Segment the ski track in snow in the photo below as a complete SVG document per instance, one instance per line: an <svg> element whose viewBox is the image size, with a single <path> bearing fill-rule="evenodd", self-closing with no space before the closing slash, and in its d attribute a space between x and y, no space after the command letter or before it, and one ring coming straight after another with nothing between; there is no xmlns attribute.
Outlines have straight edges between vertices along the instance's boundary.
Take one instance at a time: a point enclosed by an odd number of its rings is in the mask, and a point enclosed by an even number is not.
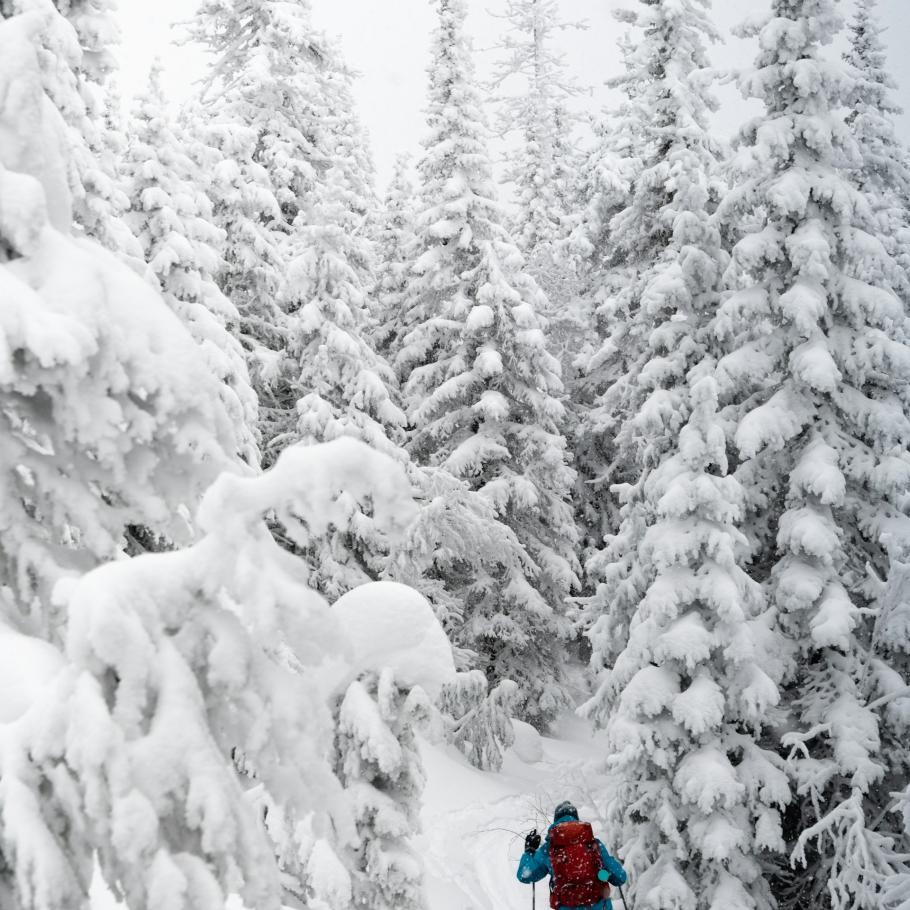
<svg viewBox="0 0 910 910"><path fill-rule="evenodd" d="M561 726L558 737L538 740L544 754L536 761L528 761L528 743L519 740L506 756L501 773L483 772L471 767L454 749L424 744L421 751L428 778L424 799L419 851L424 856L428 910L529 910L533 889L518 882L515 875L523 847L524 836L533 826L542 832L550 822L553 806L562 799L573 799L583 811L590 808L581 780L586 779L590 788L590 764L599 757L598 743L584 723L568 717ZM547 881L538 884L536 902L538 910L548 908Z"/></svg>

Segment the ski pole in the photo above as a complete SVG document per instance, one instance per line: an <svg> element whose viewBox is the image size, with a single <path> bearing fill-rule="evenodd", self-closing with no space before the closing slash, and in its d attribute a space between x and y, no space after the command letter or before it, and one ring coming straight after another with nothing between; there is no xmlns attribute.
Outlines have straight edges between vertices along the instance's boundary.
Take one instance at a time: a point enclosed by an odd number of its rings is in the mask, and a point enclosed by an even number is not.
<svg viewBox="0 0 910 910"><path fill-rule="evenodd" d="M622 886L618 886L619 891L622 902L625 910L628 910L628 906L625 899L623 891Z"/></svg>
<svg viewBox="0 0 910 910"><path fill-rule="evenodd" d="M536 910L536 882L532 882L532 910Z"/></svg>

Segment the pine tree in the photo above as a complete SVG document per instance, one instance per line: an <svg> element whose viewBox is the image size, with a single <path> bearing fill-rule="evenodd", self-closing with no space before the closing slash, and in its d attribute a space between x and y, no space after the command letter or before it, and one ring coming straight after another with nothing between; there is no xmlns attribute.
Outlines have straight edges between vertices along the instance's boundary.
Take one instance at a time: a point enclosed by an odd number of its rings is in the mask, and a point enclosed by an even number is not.
<svg viewBox="0 0 910 910"><path fill-rule="evenodd" d="M587 609L586 622L593 645L595 670L611 666L628 639L630 623L647 585L638 552L655 513L643 493L649 473L675 452L688 412L688 372L708 355L709 327L719 300L725 256L718 231L711 221L710 187L717 169L716 146L708 129L714 99L696 79L696 72L707 65L705 43L716 31L699 3L647 3L634 20L643 33L628 57L628 78L642 85L636 102L652 119L639 115L643 131L638 140L648 153L632 186L628 204L611 218L612 245L624 259L624 283L611 288L603 307L610 333L594 362L598 371L612 379L586 412L581 434L597 451L610 453L613 461L599 477L599 495L591 504L602 512L599 524L608 526L617 510L608 490L621 502L618 527L589 557L585 570L598 587Z"/></svg>
<svg viewBox="0 0 910 910"><path fill-rule="evenodd" d="M257 442L258 403L250 383L242 348L228 329L240 319L236 309L218 288L214 277L224 266L218 251L224 241L224 233L214 226L211 202L199 187L204 181L199 167L186 152L184 138L169 117L160 80L160 63L150 73L149 87L138 99L130 125L130 141L122 169L124 184L131 201L127 222L141 244L144 256L160 285L166 302L190 331L212 373L221 381L221 402L233 421L242 447L239 453L250 465L259 465Z"/></svg>
<svg viewBox="0 0 910 910"><path fill-rule="evenodd" d="M206 119L200 104L193 102L182 113L182 128L188 138L188 151L199 172L209 177L201 188L212 202L214 223L226 236L221 252L224 263L216 276L219 289L237 308L239 320L235 333L245 352L249 373L261 407L270 400L270 387L278 380L286 338L284 315L276 303L285 268L283 231L279 229L281 214L274 190L264 171L255 161L257 130L239 124ZM260 418L260 437L269 438L268 421Z"/></svg>
<svg viewBox="0 0 910 910"><path fill-rule="evenodd" d="M624 74L609 81L608 85L619 92L622 101L615 109L609 110L594 124L594 142L583 158L577 192L577 207L569 246L589 293L596 295L605 272L611 271L617 265L611 243L611 223L614 216L628 205L632 184L640 169L645 147L644 135L640 131L644 111L637 100L643 85L634 55L636 50L627 34L618 39L617 44L623 63Z"/></svg>
<svg viewBox="0 0 910 910"><path fill-rule="evenodd" d="M887 69L882 27L877 24L877 0L858 0L855 18L850 28L851 49L844 59L854 68L851 112L846 119L858 144L862 166L854 175L860 189L869 197L873 208L871 230L901 269L889 269L887 277L906 305L910 297L910 257L906 251L910 240L910 160L907 149L896 135L894 120L902 112L892 99L897 86ZM899 663L902 677L910 678L906 657L910 634L907 624L903 593L906 585L907 541L893 535L888 538L889 572L881 596L881 615L877 622L879 641ZM901 740L907 731L901 723L890 730ZM890 709L886 717L895 722L898 712Z"/></svg>
<svg viewBox="0 0 910 910"><path fill-rule="evenodd" d="M366 582L386 577L406 582L424 593L449 631L455 629L465 614L459 598L467 590L483 591L504 560L515 564L526 558L515 536L499 522L491 503L471 495L466 485L439 468L416 465L403 447L406 418L399 405L398 380L389 365L367 340L374 326L367 309L369 302L356 267L362 242L354 235L359 218L355 199L342 172L333 168L318 191L320 200L310 213L311 224L297 227L298 255L288 268L283 305L289 315L287 356L294 364L282 372L289 378L275 412L284 422L272 443L270 459L290 444L302 441L310 444L346 436L363 440L405 466L420 506L404 540L395 546L377 529L369 503L348 499L348 515L323 538L312 536L304 556L313 570L313 585L332 598Z"/></svg>
<svg viewBox="0 0 910 910"><path fill-rule="evenodd" d="M707 64L706 41L716 34L702 3L656 2L625 15L643 34L626 48L627 78L637 86L628 105L643 129L637 141L643 154L625 206L609 216L608 255L624 261L603 303L612 330L597 365L610 380L588 415L587 431L614 460L604 477L621 503L619 528L586 566L599 584L587 616L600 685L585 711L607 730L611 829L617 831L632 878L632 899L645 906L772 908L774 902L763 876L762 853L783 848L781 814L791 797L783 760L760 744L780 694L766 670L775 651L761 589L746 573L750 542L736 529L743 512L744 490L728 472L726 439L717 408L712 341L726 258L712 214L712 184L718 167L717 148L708 128L714 101L698 77ZM606 512L614 508L602 492L596 501Z"/></svg>
<svg viewBox="0 0 910 910"><path fill-rule="evenodd" d="M284 315L276 302L286 266L285 242L302 199L312 187L314 171L307 157L308 141L298 125L306 121L288 100L313 95L318 54L310 41L309 4L242 3L231 0L208 0L200 5L189 31L213 56L209 79L202 98L191 103L184 113L184 124L197 140L194 152L201 170L213 177L206 190L213 201L216 223L227 235L223 255L226 264L217 277L221 291L236 305L241 317L239 336L247 353L249 369L261 405L268 403L272 383L278 382L286 339ZM272 438L268 420L262 420L263 441Z"/></svg>
<svg viewBox="0 0 910 910"><path fill-rule="evenodd" d="M569 398L573 414L572 450L578 475L574 497L582 536L581 551L584 558L601 546L605 534L614 532L619 520L616 510L602 507L615 467L615 453L611 442L617 428L611 414L595 405L608 388L624 375L623 343L615 344L624 322L616 312L615 300L636 280L641 263L628 255L613 225L614 218L631 205L633 187L642 169L653 124L650 110L637 99L647 80L643 81L634 47L626 36L618 42L626 73L610 84L622 93L624 101L596 125L594 145L583 162L578 192L578 209L567 245L575 273L575 329L569 340Z"/></svg>
<svg viewBox="0 0 910 910"><path fill-rule="evenodd" d="M514 237L534 269L552 268L556 242L563 236L563 221L570 211L565 187L557 178L563 142L574 126L566 104L567 100L580 94L579 87L566 72L565 55L554 46L560 33L583 25L564 22L560 17L556 0L506 0L504 15L509 27L499 46L502 57L498 63L494 87L509 91L501 104L505 133L519 132L523 141L521 151L509 172L509 179L515 183L518 214L512 229ZM517 80L523 83L518 91L513 83Z"/></svg>
<svg viewBox="0 0 910 910"><path fill-rule="evenodd" d="M54 5L74 29L81 53L75 72L84 115L73 120L75 155L78 178L75 188L74 216L89 236L119 255L141 274L145 269L139 248L123 221L129 203L117 180L117 161L125 146L125 140L119 125L119 115L113 109L113 82L117 69L115 50L120 40L116 0L54 0Z"/></svg>
<svg viewBox="0 0 910 910"><path fill-rule="evenodd" d="M82 53L79 70L88 79L101 85L116 68L114 49L119 43L120 35L116 17L117 13L117 0L53 0L55 7L66 18L76 31Z"/></svg>
<svg viewBox="0 0 910 910"><path fill-rule="evenodd" d="M320 447L298 447L284 454L269 475L247 478L223 475L206 494L197 521L204 534L192 548L114 561L68 583L58 594L68 618L64 666L0 738L0 856L0 892L13 895L12 910L47 910L85 906L94 864L127 906L138 909L221 910L232 893L246 905L276 910L291 899L322 894L329 869L357 872L345 848L357 833L349 796L334 773L329 750L334 728L324 664L328 657L347 673L343 635L328 605L309 587L306 567L279 547L265 524L265 515L275 516L302 547L309 532L320 534L336 519L338 488L375 500L377 513L390 529L411 509L405 476L397 464L351 439ZM278 806L295 836L291 857L276 857L270 818L259 813L261 804Z"/></svg>
<svg viewBox="0 0 910 910"><path fill-rule="evenodd" d="M363 337L367 323L365 291L353 262L357 260L359 241L353 235L353 222L357 217L343 173L331 169L319 191L320 199L310 213L311 224L298 227L295 239L299 251L288 267L284 307L289 314L287 355L294 365L285 371L290 379L284 392L289 402L278 401L276 426L282 415L288 415L288 421L271 441L270 459L294 441L321 442L348 435L360 439L406 464L409 456L402 448L405 416L396 402L397 381L391 368ZM374 527L367 505L351 502L349 517L326 538L314 543L315 550L305 554L314 567L316 587L334 597L380 575L389 546Z"/></svg>
<svg viewBox="0 0 910 910"><path fill-rule="evenodd" d="M226 268L219 277L220 287L241 312L241 337L247 352L256 389L262 405L261 430L264 451L274 451L271 443L291 415L281 413L289 378L282 372L289 362L284 356L291 324L276 300L293 298L293 289L285 288L286 267L296 254L294 236L298 226L306 226L318 198L316 191L331 167L343 173L346 191L355 197L354 209L364 219L370 206L371 170L362 132L352 108L351 77L333 45L313 26L309 0L287 3L280 0L204 0L191 25L191 34L215 56L205 93L188 114L204 147L200 156L214 156L211 193L218 225L227 232ZM350 264L364 284L372 274L369 244L349 244Z"/></svg>
<svg viewBox="0 0 910 910"><path fill-rule="evenodd" d="M287 233L314 187L319 170L324 167L327 151L321 126L313 116L325 61L325 37L313 28L309 0L290 4L271 0L204 0L190 26L190 33L214 57L203 98L211 101L209 119L216 124L231 124L257 132L259 140L253 149L250 165L258 167L275 194L281 212L273 215L275 230Z"/></svg>
<svg viewBox="0 0 910 910"><path fill-rule="evenodd" d="M421 185L414 274L404 321L407 332L397 363L403 377L413 433L409 448L419 463L444 467L492 502L501 520L513 531L526 555L521 563L504 566L490 589L473 591L465 603L465 622L457 641L477 652L479 663L493 684L508 677L520 684L520 714L545 727L568 701L562 682L562 637L567 634L563 602L576 581L574 520L567 499L574 475L566 463L559 365L546 349L543 324L537 313L546 303L502 224L485 143L486 135L464 27L465 0L440 0L430 79L429 135L419 167Z"/></svg>
<svg viewBox="0 0 910 910"><path fill-rule="evenodd" d="M515 734L510 715L517 693L517 685L510 680L504 680L491 690L483 673L479 670L458 674L455 681L444 688L440 702L440 708L448 719L448 738L475 766L485 770L499 771L502 767L504 751L515 742Z"/></svg>
<svg viewBox="0 0 910 910"><path fill-rule="evenodd" d="M38 53L60 34L57 12L17 16L0 23L5 32L0 151L4 188L0 193L0 257L10 326L0 365L0 393L4 424L2 466L3 537L0 560L5 602L27 629L52 638L62 634L60 606L51 598L54 584L66 575L114 557L126 547L130 527L140 525L179 543L190 535L186 513L217 474L233 465L240 444L230 417L219 399L218 383L199 360L196 346L174 315L146 283L94 243L71 237L72 213L66 173L70 152L68 131L45 91Z"/></svg>
<svg viewBox="0 0 910 910"><path fill-rule="evenodd" d="M418 815L424 774L416 743L414 726L425 706L419 690L410 691L398 683L392 670L387 669L378 674L371 673L351 683L338 706L335 748L339 779L351 800L358 831L358 871L353 890L355 905L387 910L419 910L424 904L422 892L422 865L408 836L418 829Z"/></svg>
<svg viewBox="0 0 910 910"><path fill-rule="evenodd" d="M861 151L841 114L857 86L850 71L823 52L842 27L834 0L774 0L770 17L746 33L758 32L761 48L755 68L743 78L743 89L763 101L767 112L746 127L733 167L735 189L725 198L720 214L736 241L729 277L732 292L722 308L717 332L727 351L719 370L741 464L735 473L748 494L746 529L753 543L753 576L765 583L781 640L783 701L791 719L781 739L798 793L785 824L797 870L782 869L775 884L784 908L826 902L835 909L878 907L882 880L891 873L877 864L886 820L885 793L907 774L905 755L896 763L884 746L890 722L874 708L885 680L895 671L894 645L882 649L874 633L874 573L887 578L886 536L908 539L902 504L910 475L907 445L910 440L910 339L904 309L890 280L895 265L875 240L874 201L857 183Z"/></svg>
<svg viewBox="0 0 910 910"><path fill-rule="evenodd" d="M763 873L763 853L783 849L782 810L791 799L784 759L761 745L763 726L772 722L780 694L768 671L775 659L761 587L744 570L749 541L735 528L742 516L744 492L728 471L725 433L717 413L717 392L709 360L691 372L687 424L679 431L676 451L647 474L642 486L651 516L634 556L644 583L627 642L603 681L600 694L609 696L612 708L606 724L610 799L607 827L622 845L624 861L631 878L630 900L637 906L695 908L732 907L772 909L775 905Z"/></svg>
<svg viewBox="0 0 910 910"><path fill-rule="evenodd" d="M343 182L357 220L353 230L357 237L366 238L369 234L369 223L380 203L375 186L375 170L368 134L359 117L354 92L354 82L357 74L348 67L338 44L329 37L323 35L325 66L321 72L320 89L321 105L316 114L316 119L323 127L327 142L329 166L338 170L343 177ZM360 259L352 262L355 267L363 270L359 278L367 285L374 277L374 267L367 243L363 245Z"/></svg>
<svg viewBox="0 0 910 910"><path fill-rule="evenodd" d="M87 234L113 252L141 275L145 270L140 247L122 219L129 202L118 185L116 153L126 144L116 125L108 119L111 85L116 66L113 50L119 40L114 0L53 0L59 15L50 16L41 59L44 88L66 122L70 147L67 172L72 201L72 214L76 222ZM38 16L51 13L51 6L39 0L0 0L0 18L31 12Z"/></svg>
<svg viewBox="0 0 910 910"><path fill-rule="evenodd" d="M374 338L378 351L393 361L401 347L401 331L406 295L410 280L410 253L414 242L415 190L410 175L410 157L402 154L396 161L394 173L383 201L376 239L377 279L373 293L374 319L376 326Z"/></svg>
<svg viewBox="0 0 910 910"><path fill-rule="evenodd" d="M286 595L287 566L259 575L247 567L268 565L255 545L245 569L234 544L249 528L249 517L229 495L198 526L223 534L192 551L123 559L129 526L140 524L179 542L193 534L192 514L204 489L221 473L223 486L236 482L238 436L188 332L151 287L93 241L75 237L67 173L71 135L45 87L47 55L69 28L50 7L0 21L0 282L3 286L4 344L0 353L2 540L0 547L0 635L27 663L36 658L49 671L37 690L3 689L0 759L0 896L10 910L54 910L85 905L95 863L132 906L223 907L225 891L238 888L267 907L275 876L269 873L270 852L229 769L229 749L238 743L265 762L270 747L299 757L300 705L288 718L272 712L288 695L277 679L266 609L251 611L262 635L253 642L238 618L239 604L267 606L269 597L248 598L250 584L267 584ZM294 616L302 599L292 597Z"/></svg>
<svg viewBox="0 0 910 910"><path fill-rule="evenodd" d="M456 677L453 648L427 600L405 585L386 581L362 586L336 601L332 611L350 644L352 671L335 686L334 716L337 724L332 759L355 818L356 836L350 841L352 866L351 906L414 910L426 906L422 884L423 866L414 838L420 831L419 813L425 777L416 735L419 731L432 740L438 733L438 712L433 706L443 686Z"/></svg>
<svg viewBox="0 0 910 910"><path fill-rule="evenodd" d="M877 837L865 839L867 848L860 856L860 861L845 862L842 875L852 881L852 891L860 893L870 904L876 900L887 910L905 910L910 904L910 863L906 860L910 842L910 786L908 782L906 745L910 729L910 690L907 686L910 672L910 540L895 537L888 540L889 570L887 579L881 584L876 601L877 612L871 650L884 652L888 661L873 660L866 671L875 673L877 685L882 693L870 706L879 716L882 751L885 765L890 771L880 787L893 798L886 808ZM865 828L864 810L860 800L854 799L843 817L847 825L856 823L855 830Z"/></svg>
<svg viewBox="0 0 910 910"><path fill-rule="evenodd" d="M75 127L85 138L86 147L82 149L79 136L74 141L74 152L78 175L75 185L74 216L87 235L109 249L140 275L147 276L146 262L143 258L141 246L130 230L126 216L131 202L121 184L120 167L127 145L119 94L113 73L100 83L92 81L89 70L79 72L80 91L84 100L86 116ZM83 62L90 55L83 47Z"/></svg>
<svg viewBox="0 0 910 910"><path fill-rule="evenodd" d="M520 571L528 562L527 555L515 534L502 520L494 502L478 493L466 479L455 478L444 466L419 465L412 460L410 464L411 476L419 507L414 521L400 547L391 554L383 572L388 577L416 588L432 603L437 616L452 640L458 642L464 635L464 628L471 604L485 599L497 586L504 571ZM464 666L470 663L468 651L462 653Z"/></svg>
<svg viewBox="0 0 910 910"><path fill-rule="evenodd" d="M504 136L520 136L518 150L509 150L506 177L515 187L516 213L509 226L514 240L526 258L527 268L546 295L547 306L541 314L547 318L549 349L558 357L568 387L575 375L575 363L590 334L591 320L580 306L578 279L570 249L565 242L575 220L582 157L576 151L578 118L569 103L583 92L575 79L568 74L565 55L555 47L562 32L586 28L586 24L562 20L556 0L507 0L503 15L509 26L498 48L500 52L493 88L505 93L499 106ZM570 437L575 431L575 409L569 409L565 431Z"/></svg>
<svg viewBox="0 0 910 910"><path fill-rule="evenodd" d="M850 29L851 48L844 58L854 69L848 122L859 147L862 162L856 176L859 189L866 194L874 208L876 235L902 270L889 277L906 304L910 299L910 190L910 160L907 149L896 136L894 120L903 112L892 98L897 86L887 69L883 32L877 21L877 0L858 0L855 17Z"/></svg>

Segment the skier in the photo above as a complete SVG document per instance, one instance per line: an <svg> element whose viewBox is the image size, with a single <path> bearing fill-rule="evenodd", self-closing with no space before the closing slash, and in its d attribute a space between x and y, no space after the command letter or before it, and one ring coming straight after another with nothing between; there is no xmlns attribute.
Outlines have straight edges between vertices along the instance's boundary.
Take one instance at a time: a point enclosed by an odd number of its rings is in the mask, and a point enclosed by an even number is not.
<svg viewBox="0 0 910 910"><path fill-rule="evenodd" d="M610 855L602 843L594 837L591 824L579 822L578 812L571 802L563 801L555 809L553 822L542 845L540 835L534 830L525 838L525 851L520 861L517 873L518 880L527 884L534 883L550 875L550 905L553 910L614 910L609 895L609 884L622 886L628 879L622 865Z"/></svg>

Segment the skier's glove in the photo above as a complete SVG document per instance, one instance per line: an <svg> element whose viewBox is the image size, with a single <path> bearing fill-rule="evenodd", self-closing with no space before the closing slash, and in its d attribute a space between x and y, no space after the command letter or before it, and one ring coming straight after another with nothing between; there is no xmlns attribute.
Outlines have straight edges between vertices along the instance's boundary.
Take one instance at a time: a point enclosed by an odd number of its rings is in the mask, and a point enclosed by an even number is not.
<svg viewBox="0 0 910 910"><path fill-rule="evenodd" d="M539 847L541 843L541 836L534 830L528 834L525 839L525 853L534 853Z"/></svg>

